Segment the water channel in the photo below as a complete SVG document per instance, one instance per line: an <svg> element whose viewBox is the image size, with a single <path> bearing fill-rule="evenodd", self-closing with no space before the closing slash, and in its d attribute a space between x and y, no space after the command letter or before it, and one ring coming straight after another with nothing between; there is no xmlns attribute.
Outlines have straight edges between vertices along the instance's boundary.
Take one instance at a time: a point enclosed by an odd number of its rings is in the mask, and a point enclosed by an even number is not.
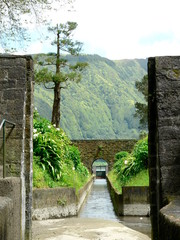
<svg viewBox="0 0 180 240"><path fill-rule="evenodd" d="M78 217L83 218L94 218L117 221L121 223L128 227L148 235L150 237L151 232L151 228L150 219L147 217L128 217L124 216L120 217L117 217L114 211L112 202L111 201L109 191L108 193L107 183L106 179L95 179L94 184L90 193L81 209Z"/></svg>

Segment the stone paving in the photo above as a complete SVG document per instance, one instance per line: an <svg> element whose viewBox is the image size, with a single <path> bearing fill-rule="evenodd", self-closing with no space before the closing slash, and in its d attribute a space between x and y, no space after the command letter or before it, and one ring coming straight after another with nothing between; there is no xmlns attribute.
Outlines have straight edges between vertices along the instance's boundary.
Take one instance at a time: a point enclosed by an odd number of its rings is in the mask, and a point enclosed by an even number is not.
<svg viewBox="0 0 180 240"><path fill-rule="evenodd" d="M149 237L141 233L128 228L121 224L117 222L98 219L74 218L67 218L65 219L44 220L40 221L33 221L33 240L150 240Z"/></svg>

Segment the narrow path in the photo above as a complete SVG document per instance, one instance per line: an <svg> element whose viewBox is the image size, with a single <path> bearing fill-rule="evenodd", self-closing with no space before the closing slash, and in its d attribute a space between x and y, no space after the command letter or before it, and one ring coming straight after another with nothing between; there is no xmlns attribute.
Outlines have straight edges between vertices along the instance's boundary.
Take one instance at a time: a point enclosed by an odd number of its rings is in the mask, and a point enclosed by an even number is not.
<svg viewBox="0 0 180 240"><path fill-rule="evenodd" d="M74 218L65 218L67 219L49 220L37 221L33 221L33 240L149 240L151 239L147 236L131 229L130 229L119 223L114 221L108 221L100 219L96 219Z"/></svg>

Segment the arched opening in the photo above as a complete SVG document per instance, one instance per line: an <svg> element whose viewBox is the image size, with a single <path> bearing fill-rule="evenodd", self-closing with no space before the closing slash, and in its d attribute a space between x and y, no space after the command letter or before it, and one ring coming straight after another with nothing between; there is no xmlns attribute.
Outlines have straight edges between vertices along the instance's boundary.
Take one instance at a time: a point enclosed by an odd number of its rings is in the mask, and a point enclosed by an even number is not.
<svg viewBox="0 0 180 240"><path fill-rule="evenodd" d="M96 177L97 178L106 178L106 174L108 173L108 164L105 160L101 159L98 159L94 161L92 165L92 172Z"/></svg>

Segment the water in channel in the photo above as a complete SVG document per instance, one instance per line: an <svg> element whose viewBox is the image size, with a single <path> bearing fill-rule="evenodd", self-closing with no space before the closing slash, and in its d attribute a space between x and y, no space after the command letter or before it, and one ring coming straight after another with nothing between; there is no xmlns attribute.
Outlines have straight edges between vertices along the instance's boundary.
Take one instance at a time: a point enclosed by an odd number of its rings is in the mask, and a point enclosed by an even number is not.
<svg viewBox="0 0 180 240"><path fill-rule="evenodd" d="M117 217L114 211L113 205L111 201L109 191L108 193L107 183L106 179L96 179L93 186L91 191L80 211L78 217L83 218L97 218L101 219L117 221L133 229L148 235L149 237L150 235L151 230L150 219L147 217Z"/></svg>

